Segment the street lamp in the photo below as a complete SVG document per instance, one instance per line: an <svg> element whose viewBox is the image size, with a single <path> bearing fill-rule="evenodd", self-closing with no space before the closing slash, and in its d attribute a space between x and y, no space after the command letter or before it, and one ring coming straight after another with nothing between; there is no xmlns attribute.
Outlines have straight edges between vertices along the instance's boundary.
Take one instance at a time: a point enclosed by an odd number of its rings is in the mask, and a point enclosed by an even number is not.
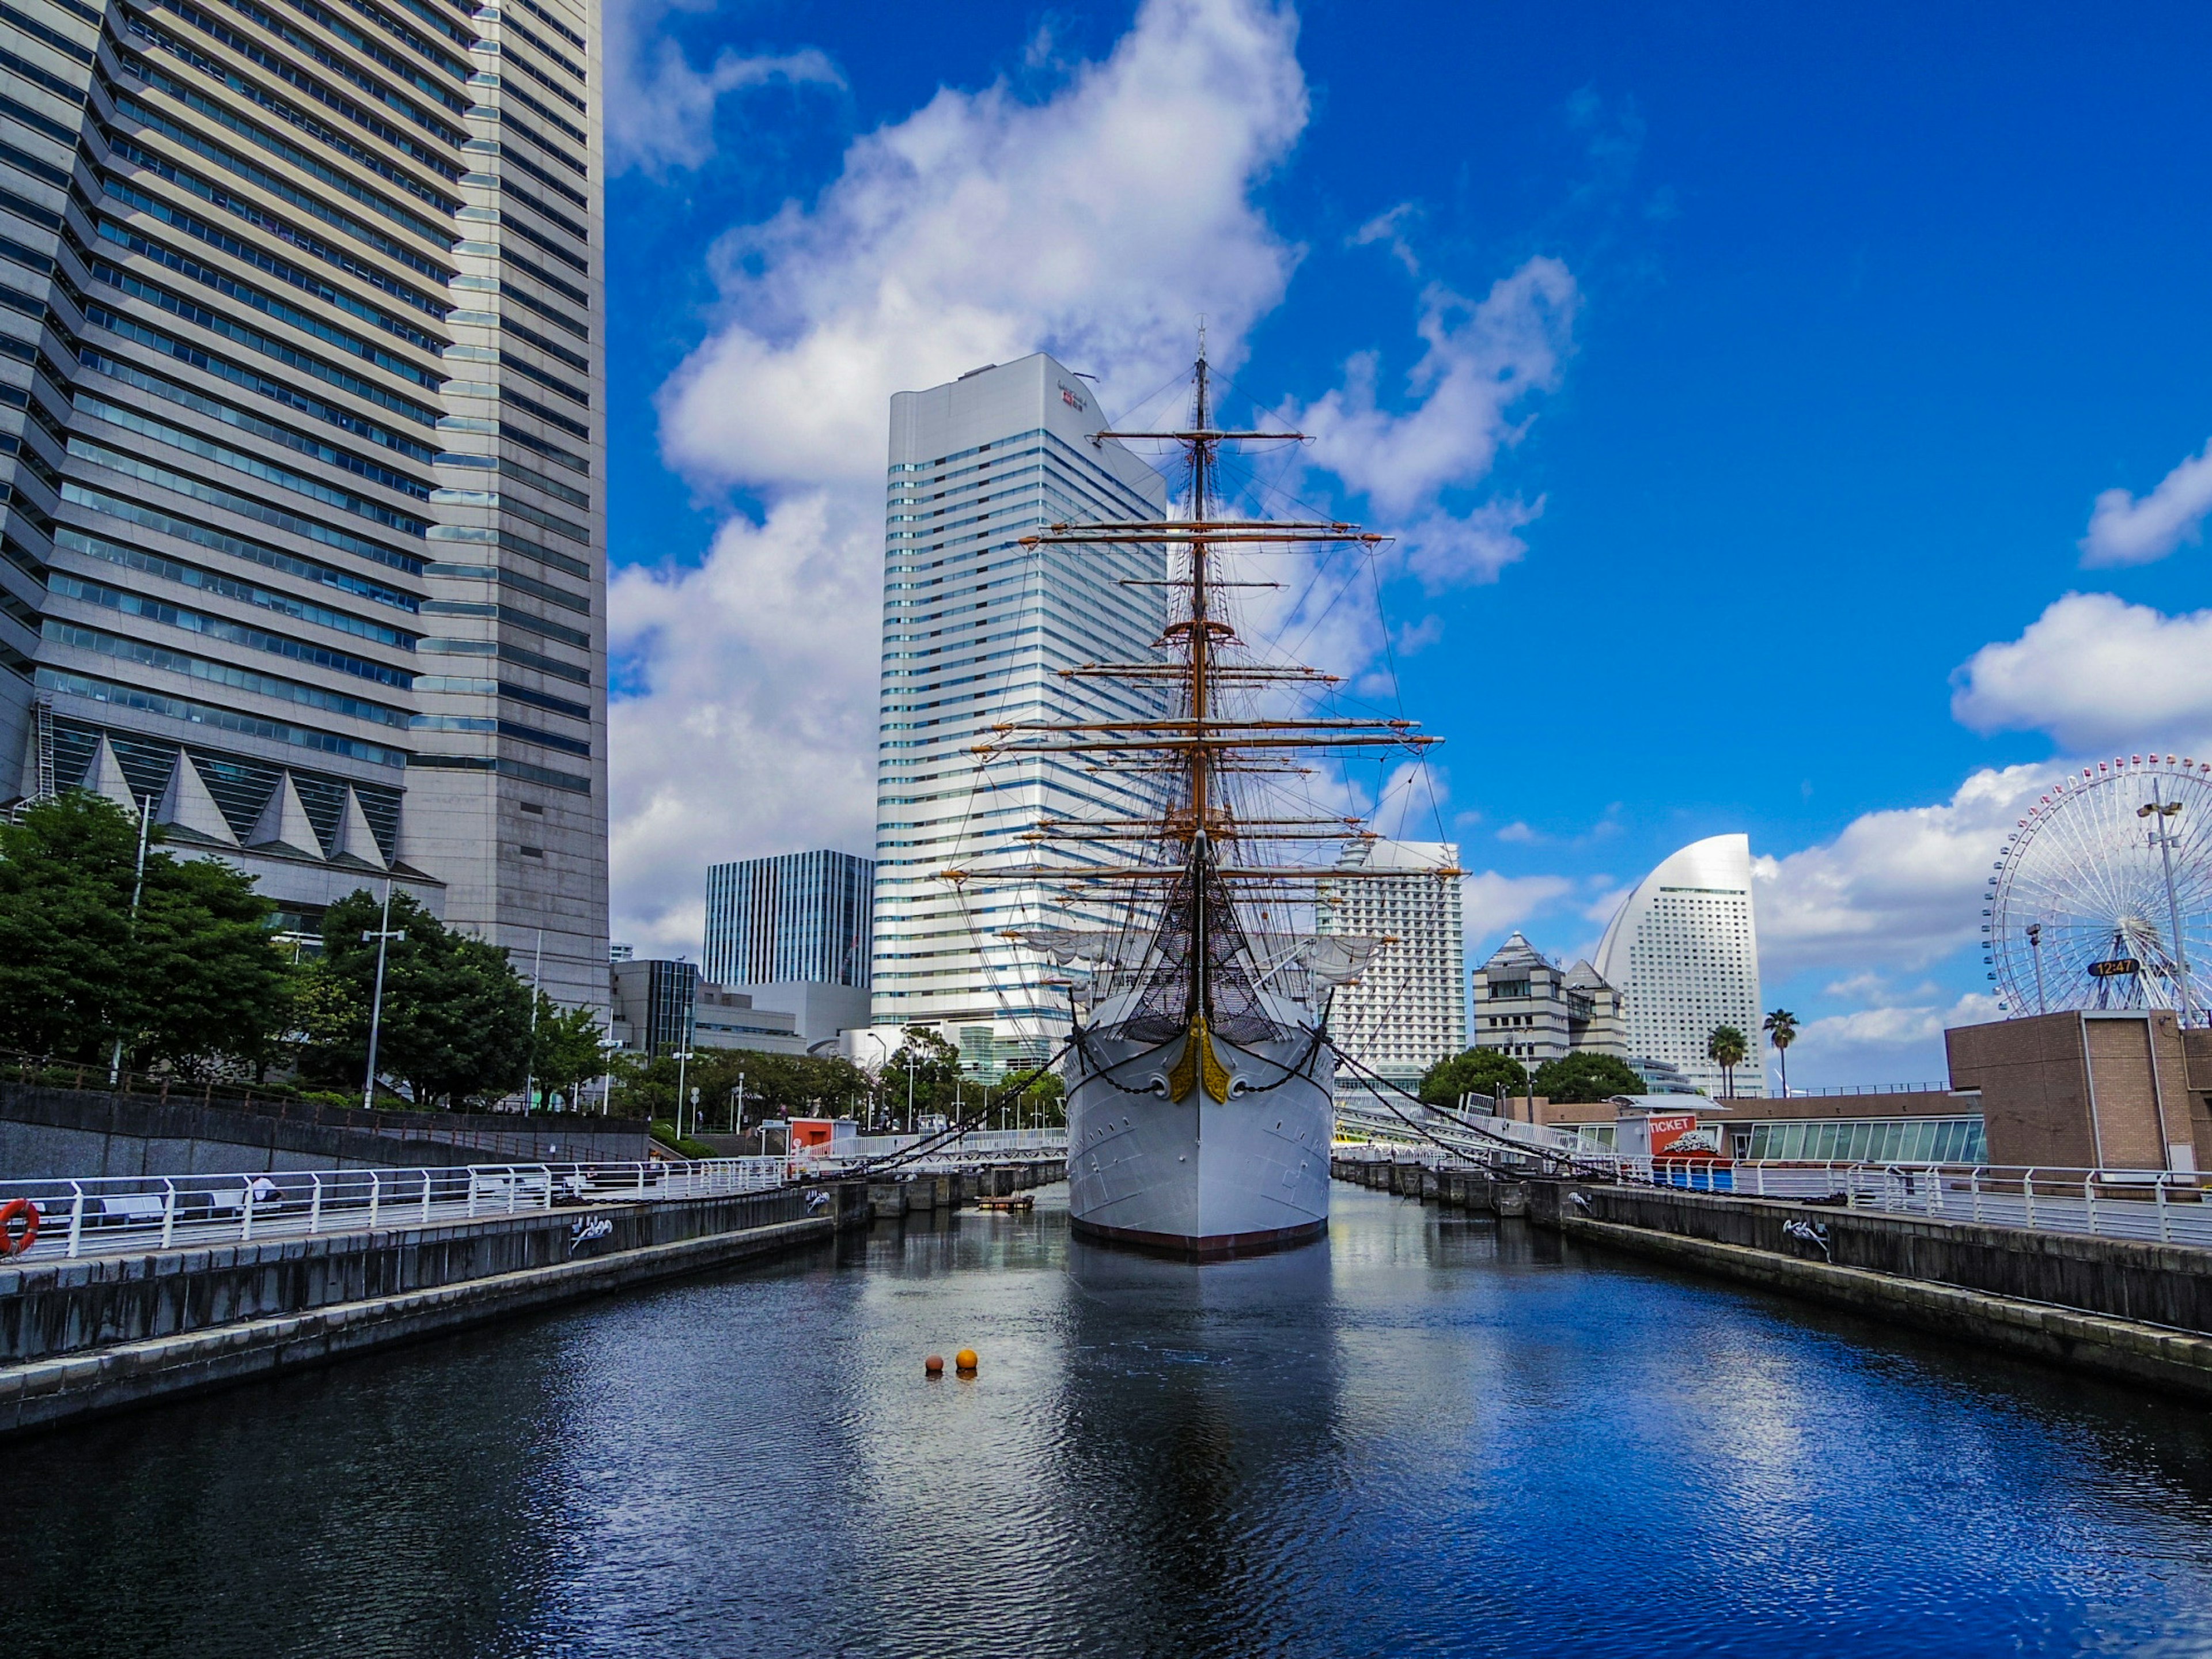
<svg viewBox="0 0 2212 1659"><path fill-rule="evenodd" d="M369 1036L364 1085L364 1109L373 1109L376 1061L380 1030L380 1012L388 943L394 940L405 940L405 930L390 930L389 917L392 882L388 877L385 884L380 930L363 932L362 942L376 941L378 953L374 989L371 1031Z"/></svg>
<svg viewBox="0 0 2212 1659"><path fill-rule="evenodd" d="M678 1139L683 1139L683 1128L685 1080L688 1061L696 1056L693 1050L688 1048L677 1051L672 1056L679 1060L679 1073L675 1115L675 1127Z"/></svg>
<svg viewBox="0 0 2212 1659"><path fill-rule="evenodd" d="M2026 929L2026 936L2030 948L2034 975L2039 1016L2046 1012L2039 946L2041 923L2029 923Z"/></svg>
<svg viewBox="0 0 2212 1659"><path fill-rule="evenodd" d="M2183 810L2182 801L2161 802L2155 799L2138 809L2139 818L2157 820L2148 833L2150 842L2161 850L2176 963L2179 978L2180 1024L2185 1027L2191 1023L2192 1000L2188 964L2182 930L2171 855L2179 839L2164 821L2178 816Z"/></svg>
<svg viewBox="0 0 2212 1659"><path fill-rule="evenodd" d="M611 1058L614 1054L622 1050L624 1045L618 1040L609 1035L601 1038L598 1045L603 1056L602 1116L609 1115L611 1112Z"/></svg>

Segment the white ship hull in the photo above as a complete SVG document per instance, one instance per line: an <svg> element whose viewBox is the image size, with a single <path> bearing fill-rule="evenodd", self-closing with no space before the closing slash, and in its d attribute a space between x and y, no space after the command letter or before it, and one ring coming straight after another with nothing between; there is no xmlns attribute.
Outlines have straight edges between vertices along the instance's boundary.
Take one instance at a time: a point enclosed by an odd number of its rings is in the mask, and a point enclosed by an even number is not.
<svg viewBox="0 0 2212 1659"><path fill-rule="evenodd" d="M1110 1026L1090 1035L1068 1064L1069 1207L1074 1228L1088 1236L1203 1260L1296 1245L1326 1230L1330 1187L1329 1153L1333 1133L1334 1056L1304 1033L1241 1048L1216 1040L1213 1051L1231 1079L1226 1101L1216 1101L1202 1085L1171 1102L1170 1079L1186 1039L1151 1045L1115 1036Z"/></svg>

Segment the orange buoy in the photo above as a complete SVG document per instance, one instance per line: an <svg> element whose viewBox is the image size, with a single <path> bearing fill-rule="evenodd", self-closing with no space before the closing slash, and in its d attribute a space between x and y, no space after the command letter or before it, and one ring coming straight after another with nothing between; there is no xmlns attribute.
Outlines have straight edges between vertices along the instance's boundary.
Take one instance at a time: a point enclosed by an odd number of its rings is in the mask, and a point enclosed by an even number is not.
<svg viewBox="0 0 2212 1659"><path fill-rule="evenodd" d="M978 1356L973 1349L963 1348L956 1354L956 1365L958 1370L964 1373L974 1373L978 1368Z"/></svg>
<svg viewBox="0 0 2212 1659"><path fill-rule="evenodd" d="M27 1252L37 1240L41 1218L39 1208L28 1200L17 1198L0 1206L0 1257Z"/></svg>
<svg viewBox="0 0 2212 1659"><path fill-rule="evenodd" d="M926 1375L933 1377L941 1376L945 1367L945 1362L940 1355L932 1354L927 1357L924 1363Z"/></svg>

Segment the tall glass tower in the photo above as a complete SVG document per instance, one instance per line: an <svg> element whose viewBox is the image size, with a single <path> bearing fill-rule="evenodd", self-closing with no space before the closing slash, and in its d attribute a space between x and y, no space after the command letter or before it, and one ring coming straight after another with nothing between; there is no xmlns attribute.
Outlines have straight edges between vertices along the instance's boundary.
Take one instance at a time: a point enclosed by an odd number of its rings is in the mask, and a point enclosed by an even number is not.
<svg viewBox="0 0 2212 1659"><path fill-rule="evenodd" d="M82 786L155 811L176 847L233 860L303 928L346 891L394 878L457 926L506 947L566 1003L607 1002L601 70L595 0L15 0L0 70L0 773L25 797Z"/></svg>
<svg viewBox="0 0 2212 1659"><path fill-rule="evenodd" d="M1083 924L1061 896L1043 890L948 881L942 872L1006 858L1041 820L1065 814L1140 816L1158 809L1127 783L1091 774L1079 754L1001 758L981 769L972 750L999 721L1157 719L1166 711L1164 698L1094 679L1061 680L1054 671L1092 662L1145 660L1167 620L1163 587L1165 559L1157 549L1023 549L1019 537L1047 524L1082 520L1153 520L1165 512L1166 488L1156 471L1115 441L1093 441L1107 423L1084 379L1042 353L892 399L888 492L872 987L874 1023L963 1027L969 1048L987 1025L995 1043L1034 1048L1065 1024L1066 1004L1042 960L1002 937L1009 927Z"/></svg>
<svg viewBox="0 0 2212 1659"><path fill-rule="evenodd" d="M1747 1060L1735 1068L1735 1093L1754 1096L1765 1094L1759 966L1747 836L1732 833L1702 840L1673 854L1633 889L1609 923L1601 942L1595 968L1604 981L1619 989L1630 1058L1668 1062L1707 1093L1718 1097L1724 1088L1722 1070L1706 1054L1711 1034L1720 1025L1734 1026L1747 1039Z"/></svg>

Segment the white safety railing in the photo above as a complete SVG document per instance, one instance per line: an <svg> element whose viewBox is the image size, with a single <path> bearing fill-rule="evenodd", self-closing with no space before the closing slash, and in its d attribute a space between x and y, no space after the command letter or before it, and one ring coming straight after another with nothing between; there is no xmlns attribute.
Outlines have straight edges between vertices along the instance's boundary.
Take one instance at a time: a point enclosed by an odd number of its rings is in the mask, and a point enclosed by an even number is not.
<svg viewBox="0 0 2212 1659"><path fill-rule="evenodd" d="M1935 1220L1982 1224L2057 1232L2212 1248L2212 1176L2178 1171L1944 1165L1751 1162L1717 1166L1709 1162L1659 1160L1651 1172L1656 1182L1753 1197L1812 1200L1852 1210L1923 1216Z"/></svg>
<svg viewBox="0 0 2212 1659"><path fill-rule="evenodd" d="M1065 1127L1012 1130L971 1130L952 1137L943 1133L864 1135L843 1138L814 1146L794 1147L794 1162L812 1167L823 1168L897 1156L927 1144L930 1150L899 1167L915 1169L993 1162L1042 1161L1065 1157L1067 1141Z"/></svg>
<svg viewBox="0 0 2212 1659"><path fill-rule="evenodd" d="M1585 1170L1602 1170L1626 1182L1753 1197L1813 1201L1848 1210L1924 1216L1931 1219L2212 1248L2212 1174L2171 1171L1946 1165L1616 1158L1583 1150L1577 1161ZM1346 1162L1391 1162L1432 1167L1497 1167L1501 1160L1480 1150L1465 1152L1430 1145L1339 1141L1331 1156Z"/></svg>
<svg viewBox="0 0 2212 1659"><path fill-rule="evenodd" d="M1386 1112L1340 1104L1336 1117L1334 1156L1358 1160L1478 1164L1513 1163L1528 1164L1570 1159L1580 1169L1617 1170L1622 1163L1611 1150L1582 1138L1573 1131L1498 1117L1471 1117L1462 1123L1436 1112L1419 1121L1425 1135L1417 1135L1408 1124Z"/></svg>
<svg viewBox="0 0 2212 1659"><path fill-rule="evenodd" d="M497 1164L414 1169L254 1172L200 1176L0 1181L0 1253L28 1237L27 1247L0 1256L0 1265L12 1266L52 1258L186 1248L289 1236L399 1230L538 1212L573 1205L659 1201L729 1195L774 1188L807 1174L780 1157L682 1162Z"/></svg>

